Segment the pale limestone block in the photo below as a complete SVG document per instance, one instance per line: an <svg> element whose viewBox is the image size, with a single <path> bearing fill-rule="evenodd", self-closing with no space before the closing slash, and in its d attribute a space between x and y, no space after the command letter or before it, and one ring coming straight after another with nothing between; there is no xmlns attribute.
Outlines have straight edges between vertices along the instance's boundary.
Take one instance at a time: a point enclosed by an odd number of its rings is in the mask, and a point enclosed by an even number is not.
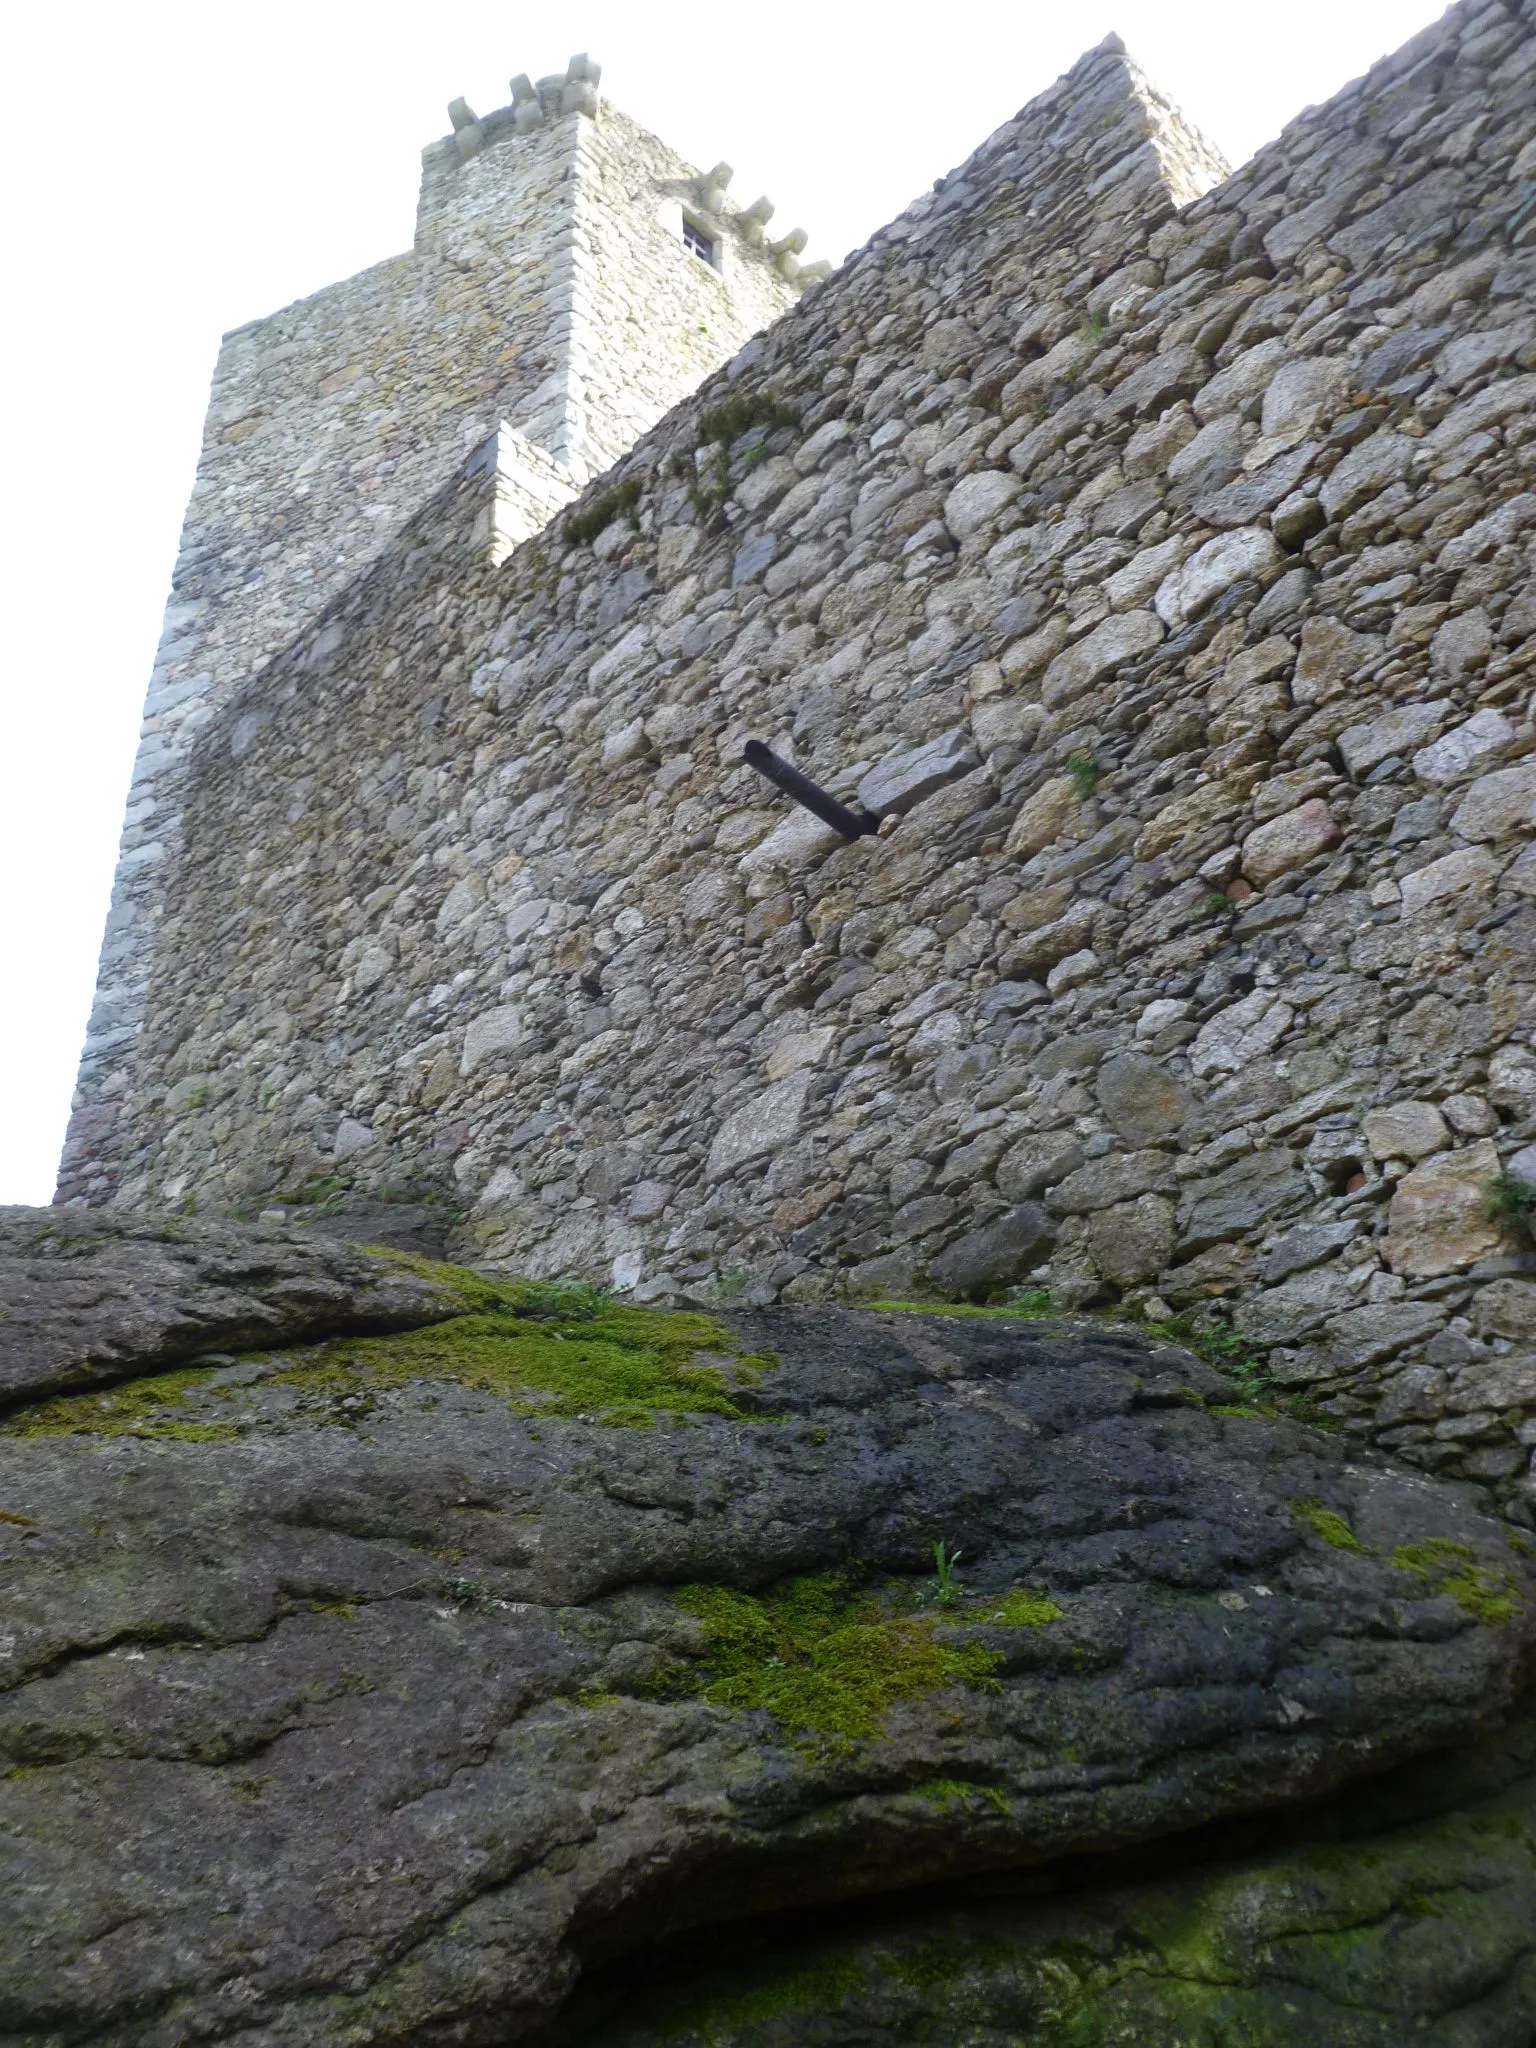
<svg viewBox="0 0 1536 2048"><path fill-rule="evenodd" d="M1089 1250L1103 1278L1117 1286L1128 1287L1155 1277L1170 1262L1176 1237L1174 1204L1167 1197L1150 1193L1091 1215L1088 1231Z"/></svg>
<svg viewBox="0 0 1536 2048"><path fill-rule="evenodd" d="M798 1132L806 1098L813 1078L810 1071L802 1069L767 1087L728 1118L717 1131L710 1148L705 1170L708 1181L720 1180L746 1161L788 1144Z"/></svg>
<svg viewBox="0 0 1536 2048"><path fill-rule="evenodd" d="M1339 843L1343 835L1322 798L1314 798L1251 832L1242 843L1243 873L1257 888L1302 865Z"/></svg>
<svg viewBox="0 0 1536 2048"><path fill-rule="evenodd" d="M1536 1112L1536 1050L1516 1042L1499 1047L1490 1058L1488 1076L1488 1092L1491 1103L1523 1119Z"/></svg>
<svg viewBox="0 0 1536 2048"><path fill-rule="evenodd" d="M1018 477L1002 470L980 470L962 479L948 494L944 502L944 521L956 539L963 540L988 527L1019 495L1023 485Z"/></svg>
<svg viewBox="0 0 1536 2048"><path fill-rule="evenodd" d="M1499 1127L1498 1115L1483 1097L1469 1093L1459 1093L1446 1098L1441 1105L1442 1112L1453 1130L1460 1136L1480 1137L1495 1134Z"/></svg>
<svg viewBox="0 0 1536 2048"><path fill-rule="evenodd" d="M1069 955L1057 963L1047 975L1046 986L1049 993L1054 996L1081 985L1094 978L1100 971L1100 958L1094 950L1087 948Z"/></svg>
<svg viewBox="0 0 1536 2048"><path fill-rule="evenodd" d="M1034 632L1012 642L998 659L1004 677L1013 682L1028 682L1041 672L1066 643L1068 632L1067 620L1057 612Z"/></svg>
<svg viewBox="0 0 1536 2048"><path fill-rule="evenodd" d="M1527 415L1536 410L1536 373L1496 381L1459 405L1433 428L1421 445L1429 456L1446 455L1473 435L1483 432L1510 416Z"/></svg>
<svg viewBox="0 0 1536 2048"><path fill-rule="evenodd" d="M1536 1343L1536 1284L1529 1280L1500 1279L1481 1289L1474 1300L1473 1319L1478 1332L1485 1337L1498 1337L1525 1343Z"/></svg>
<svg viewBox="0 0 1536 2048"><path fill-rule="evenodd" d="M1514 738L1514 728L1501 712L1490 708L1480 711L1413 756L1412 767L1420 780L1437 787L1448 785L1480 769L1504 751Z"/></svg>
<svg viewBox="0 0 1536 2048"><path fill-rule="evenodd" d="M764 837L757 841L739 860L738 869L744 876L776 865L794 873L846 842L836 829L809 811L797 806Z"/></svg>
<svg viewBox="0 0 1536 2048"><path fill-rule="evenodd" d="M1043 721L1044 715L1042 708L1016 697L994 697L977 704L971 713L971 730L977 746L984 756L1003 746L1026 749L1031 745Z"/></svg>
<svg viewBox="0 0 1536 2048"><path fill-rule="evenodd" d="M1403 877L1401 881L1402 914L1405 919L1415 916L1437 901L1469 889L1489 887L1498 875L1500 864L1496 856L1480 845L1457 851Z"/></svg>
<svg viewBox="0 0 1536 2048"><path fill-rule="evenodd" d="M523 1043L527 1033L522 1011L516 1005L506 1005L485 1012L473 1020L466 1029L459 1067L460 1074L467 1077L485 1060L498 1053L513 1050Z"/></svg>
<svg viewBox="0 0 1536 2048"><path fill-rule="evenodd" d="M1434 634L1430 649L1430 666L1434 675L1453 681L1485 663L1493 648L1492 630L1487 614L1479 607L1448 618Z"/></svg>
<svg viewBox="0 0 1536 2048"><path fill-rule="evenodd" d="M1527 759L1509 768L1486 774L1473 783L1451 819L1451 829L1462 837L1473 841L1498 840L1520 832L1536 831L1536 761Z"/></svg>
<svg viewBox="0 0 1536 2048"><path fill-rule="evenodd" d="M1332 412L1348 387L1348 366L1338 357L1310 357L1287 361L1277 370L1265 390L1261 415L1261 434L1266 438L1300 439L1323 417Z"/></svg>
<svg viewBox="0 0 1536 2048"><path fill-rule="evenodd" d="M337 1129L332 1148L333 1157L339 1161L344 1160L370 1148L375 1143L375 1134L372 1128L354 1117L343 1117Z"/></svg>
<svg viewBox="0 0 1536 2048"><path fill-rule="evenodd" d="M1189 536L1176 534L1158 543L1138 551L1124 566L1105 579L1102 588L1113 609L1121 612L1144 606L1167 576L1175 570L1191 550Z"/></svg>
<svg viewBox="0 0 1536 2048"><path fill-rule="evenodd" d="M1196 392L1192 401L1193 411L1203 423L1240 408L1267 388L1287 356L1284 340L1275 336L1241 352Z"/></svg>
<svg viewBox="0 0 1536 2048"><path fill-rule="evenodd" d="M1260 988L1214 1015L1202 1026L1190 1048L1191 1068L1198 1078L1220 1072L1234 1072L1267 1054L1289 1029L1295 1012L1269 990Z"/></svg>
<svg viewBox="0 0 1536 2048"><path fill-rule="evenodd" d="M1325 480L1319 496L1329 519L1341 519L1386 488L1409 475L1419 443L1407 435L1381 429L1354 447Z"/></svg>
<svg viewBox="0 0 1536 2048"><path fill-rule="evenodd" d="M1487 1213L1487 1190L1501 1169L1496 1145L1489 1139L1457 1151L1438 1153L1408 1173L1398 1184L1390 1205L1384 1253L1391 1270L1411 1278L1429 1278L1465 1268L1500 1248L1499 1230Z"/></svg>
<svg viewBox="0 0 1536 2048"><path fill-rule="evenodd" d="M957 727L922 746L891 757L867 772L858 785L858 802L877 816L905 813L933 793L978 766L978 756L967 731Z"/></svg>
<svg viewBox="0 0 1536 2048"><path fill-rule="evenodd" d="M1048 664L1042 686L1043 703L1052 707L1072 702L1121 666L1156 647L1165 636L1162 621L1150 610L1116 614L1102 621L1081 640L1063 650Z"/></svg>
<svg viewBox="0 0 1536 2048"><path fill-rule="evenodd" d="M1075 829L1080 831L1082 822L1082 799L1071 777L1057 777L1047 781L1020 807L1004 847L1005 859L1026 859Z"/></svg>
<svg viewBox="0 0 1536 2048"><path fill-rule="evenodd" d="M1285 555L1267 528L1236 528L1205 543L1159 586L1153 602L1159 617L1173 629L1195 617L1234 583L1249 577L1263 577L1282 566Z"/></svg>
<svg viewBox="0 0 1536 2048"><path fill-rule="evenodd" d="M1363 1130L1372 1156L1378 1160L1396 1157L1416 1162L1451 1145L1450 1133L1444 1117L1434 1104L1420 1101L1406 1101L1368 1112L1363 1119Z"/></svg>
<svg viewBox="0 0 1536 2048"><path fill-rule="evenodd" d="M774 1046L765 1065L766 1078L772 1084L798 1071L819 1066L838 1035L836 1027L828 1025L788 1035Z"/></svg>
<svg viewBox="0 0 1536 2048"><path fill-rule="evenodd" d="M1382 761L1393 755L1406 757L1437 735L1454 708L1452 699L1442 698L1427 702L1395 706L1369 722L1347 728L1338 738L1338 748L1353 780L1360 780Z"/></svg>
<svg viewBox="0 0 1536 2048"><path fill-rule="evenodd" d="M1297 705L1322 705L1354 684L1361 670L1382 651L1382 636L1357 632L1330 618L1314 618L1304 622L1295 674L1292 683L1292 695Z"/></svg>
<svg viewBox="0 0 1536 2048"><path fill-rule="evenodd" d="M1525 849L1501 876L1501 888L1536 898L1536 844Z"/></svg>
<svg viewBox="0 0 1536 2048"><path fill-rule="evenodd" d="M564 1083L578 1079L585 1074L603 1066L629 1043L629 1033L615 1029L598 1033L581 1044L561 1062L558 1072L560 1081Z"/></svg>
<svg viewBox="0 0 1536 2048"><path fill-rule="evenodd" d="M1124 474L1130 479L1158 477L1164 473L1173 457L1196 436L1197 427L1188 409L1180 406L1137 428L1126 446L1123 458Z"/></svg>

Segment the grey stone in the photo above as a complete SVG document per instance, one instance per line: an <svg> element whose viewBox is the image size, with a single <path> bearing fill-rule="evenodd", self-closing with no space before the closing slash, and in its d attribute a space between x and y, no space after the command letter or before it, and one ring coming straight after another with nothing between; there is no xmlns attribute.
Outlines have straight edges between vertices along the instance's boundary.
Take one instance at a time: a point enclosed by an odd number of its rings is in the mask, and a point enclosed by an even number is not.
<svg viewBox="0 0 1536 2048"><path fill-rule="evenodd" d="M1221 595L1239 580L1268 577L1283 566L1284 556L1272 534L1263 527L1238 527L1205 543L1160 585L1154 600L1156 612L1170 627L1177 628L1200 616Z"/></svg>
<svg viewBox="0 0 1536 2048"><path fill-rule="evenodd" d="M754 582L774 560L777 552L777 540L772 534L760 534L749 541L737 553L732 564L731 581L733 588Z"/></svg>
<svg viewBox="0 0 1536 2048"><path fill-rule="evenodd" d="M903 814L926 798L974 769L980 761L968 732L958 727L917 748L892 756L865 774L858 786L858 802L874 815Z"/></svg>
<svg viewBox="0 0 1536 2048"><path fill-rule="evenodd" d="M1083 1163L1084 1157L1080 1141L1069 1130L1028 1135L1004 1153L998 1162L995 1178L998 1191L1011 1202L1028 1201L1078 1169Z"/></svg>
<svg viewBox="0 0 1536 2048"><path fill-rule="evenodd" d="M1186 1255L1241 1235L1270 1218L1300 1204L1310 1196L1310 1186L1288 1151L1279 1148L1253 1154L1205 1180L1190 1182L1182 1192L1179 1211L1180 1251Z"/></svg>
<svg viewBox="0 0 1536 2048"><path fill-rule="evenodd" d="M805 1101L814 1076L802 1069L769 1086L723 1122L713 1140L706 1165L706 1177L712 1180L723 1178L741 1164L790 1142L798 1131Z"/></svg>
<svg viewBox="0 0 1536 2048"><path fill-rule="evenodd" d="M952 1294L973 1298L989 1295L1018 1280L1048 1257L1056 1233L1044 1211L1027 1202L1013 1207L978 1230L960 1236L929 1262L929 1280Z"/></svg>
<svg viewBox="0 0 1536 2048"><path fill-rule="evenodd" d="M1316 1826L1238 1843L1219 1868L1133 1873L1042 1900L1020 1891L869 1909L855 1927L826 1926L757 1944L739 1961L658 1986L642 1964L630 1967L590 2048L704 2048L716 2027L729 2025L732 2048L774 2048L794 2029L808 2043L837 2029L866 2048L894 2048L953 2029L959 1999L973 2040L1006 2041L1022 2012L1050 2014L1041 2043L1097 2027L1108 2039L1148 2043L1219 2037L1223 2029L1280 2048L1357 2039L1373 2044L1427 2037L1438 2027L1474 2032L1495 2000L1515 2040L1536 2031L1536 1996L1526 1984L1530 1903L1536 1895L1536 1786L1521 1770L1531 1724L1522 1714L1512 1742L1495 1737L1466 1758L1459 1791L1435 1765L1405 1767L1363 1792L1335 1794ZM1427 1875L1435 1878L1433 1948L1422 1937L1408 1963L1398 1945L1357 1933L1361 1900L1382 1897L1409 1914ZM1187 1972L1187 1942L1197 1937L1225 1958L1221 1975ZM1244 1619L1265 1605L1251 1587L1225 1610ZM1294 1699L1280 1710L1302 1720L1308 1709Z"/></svg>
<svg viewBox="0 0 1536 2048"><path fill-rule="evenodd" d="M1165 1067L1143 1054L1129 1052L1114 1055L1104 1062L1098 1073L1096 1091L1101 1108L1119 1135L1132 1147L1150 1146L1177 1133L1189 1113L1189 1098Z"/></svg>
<svg viewBox="0 0 1536 2048"><path fill-rule="evenodd" d="M1019 494L1021 487L1019 479L1006 471L980 470L965 478L951 490L944 502L944 521L957 539L965 539L991 525Z"/></svg>
<svg viewBox="0 0 1536 2048"><path fill-rule="evenodd" d="M1145 1149L1128 1153L1114 1153L1090 1161L1067 1176L1049 1192L1047 1205L1055 1215L1082 1214L1170 1187L1173 1180L1174 1160L1171 1154L1159 1150Z"/></svg>
<svg viewBox="0 0 1536 2048"><path fill-rule="evenodd" d="M1473 1315L1476 1328L1482 1335L1504 1338L1526 1344L1536 1344L1536 1281L1505 1279L1496 1281L1480 1289L1475 1299Z"/></svg>
<svg viewBox="0 0 1536 2048"><path fill-rule="evenodd" d="M1366 1304L1333 1317L1326 1325L1327 1337L1326 1360L1335 1372L1350 1372L1382 1361L1432 1336L1445 1323L1447 1311L1435 1303L1402 1301Z"/></svg>
<svg viewBox="0 0 1536 2048"><path fill-rule="evenodd" d="M339 1329L399 1330L425 1326L466 1312L467 1296L452 1268L438 1275L420 1275L407 1263L286 1224L258 1229L182 1218L160 1221L67 1208L48 1210L8 1207L0 1215L0 1402L107 1385L134 1370L168 1369L204 1352L318 1342Z"/></svg>
<svg viewBox="0 0 1536 2048"><path fill-rule="evenodd" d="M1332 1221L1304 1226L1289 1233L1278 1241L1265 1256L1259 1268L1259 1276L1266 1286L1273 1286L1295 1273L1316 1265L1351 1243L1360 1235L1361 1225L1356 1218L1341 1218Z"/></svg>
<svg viewBox="0 0 1536 2048"><path fill-rule="evenodd" d="M1167 1263L1175 1244L1175 1208L1173 1202L1163 1195L1147 1194L1093 1214L1089 1222L1088 1245L1102 1278L1116 1286L1126 1288L1155 1277Z"/></svg>
<svg viewBox="0 0 1536 2048"><path fill-rule="evenodd" d="M1440 698L1431 701L1394 707L1370 722L1348 728L1339 736L1338 747L1350 774L1357 782L1390 755L1408 755L1437 735L1454 708L1450 699Z"/></svg>
<svg viewBox="0 0 1536 2048"><path fill-rule="evenodd" d="M1357 1291L1341 1266L1322 1266L1303 1272L1240 1303L1233 1320L1241 1335L1262 1345L1293 1344L1316 1329L1330 1316L1352 1303Z"/></svg>

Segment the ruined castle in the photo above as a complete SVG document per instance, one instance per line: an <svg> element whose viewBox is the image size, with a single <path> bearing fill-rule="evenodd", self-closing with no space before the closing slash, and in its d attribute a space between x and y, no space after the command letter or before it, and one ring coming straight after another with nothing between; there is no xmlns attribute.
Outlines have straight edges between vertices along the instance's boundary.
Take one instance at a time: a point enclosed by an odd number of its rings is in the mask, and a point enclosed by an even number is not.
<svg viewBox="0 0 1536 2048"><path fill-rule="evenodd" d="M1536 1363L1527 1216L1536 1172L1536 4L1469 0L1232 173L1110 39L831 274L799 266L803 247L603 101L586 58L483 119L456 102L453 135L426 150L415 249L226 338L150 696L58 1200L269 1213L326 1188L444 1202L462 1257L535 1275L581 1275L644 1299L792 1303L1046 1289L1058 1304L1222 1317L1271 1378L1424 1467L1484 1479L1529 1520ZM753 738L883 825L847 839L742 764Z"/></svg>

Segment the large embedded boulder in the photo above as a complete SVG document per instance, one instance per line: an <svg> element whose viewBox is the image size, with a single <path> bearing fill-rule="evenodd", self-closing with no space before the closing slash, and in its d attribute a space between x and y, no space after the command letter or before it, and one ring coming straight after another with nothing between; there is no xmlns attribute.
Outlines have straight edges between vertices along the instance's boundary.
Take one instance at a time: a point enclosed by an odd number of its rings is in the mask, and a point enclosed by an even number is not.
<svg viewBox="0 0 1536 2048"><path fill-rule="evenodd" d="M39 1390L0 1420L0 1539L7 1589L0 1669L0 1971L8 2036L135 2044L212 2037L291 2044L517 2041L549 2023L585 1971L688 1928L1071 1857L1282 1807L1494 1725L1518 1693L1531 1635L1530 1566L1473 1495L1357 1454L1302 1421L1251 1409L1191 1354L1108 1327L991 1316L771 1309L724 1323L616 1304L586 1290L441 1275L423 1281L471 1312L386 1335L365 1293L320 1345L234 1337L168 1371L161 1332L178 1313L173 1267L139 1372L122 1342L109 1386L51 1391L82 1350L69 1235L29 1259L28 1357ZM46 1317L48 1270L60 1278L60 1314Z"/></svg>

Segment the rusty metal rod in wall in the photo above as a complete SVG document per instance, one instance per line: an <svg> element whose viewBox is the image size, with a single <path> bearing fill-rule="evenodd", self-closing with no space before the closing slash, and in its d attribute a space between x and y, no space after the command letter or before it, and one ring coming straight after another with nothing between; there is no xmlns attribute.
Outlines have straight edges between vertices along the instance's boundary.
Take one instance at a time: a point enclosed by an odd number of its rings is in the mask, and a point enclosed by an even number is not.
<svg viewBox="0 0 1536 2048"><path fill-rule="evenodd" d="M744 746L743 761L849 841L878 832L880 820L868 812L855 812L838 801L796 767L776 755L760 741L748 740Z"/></svg>

